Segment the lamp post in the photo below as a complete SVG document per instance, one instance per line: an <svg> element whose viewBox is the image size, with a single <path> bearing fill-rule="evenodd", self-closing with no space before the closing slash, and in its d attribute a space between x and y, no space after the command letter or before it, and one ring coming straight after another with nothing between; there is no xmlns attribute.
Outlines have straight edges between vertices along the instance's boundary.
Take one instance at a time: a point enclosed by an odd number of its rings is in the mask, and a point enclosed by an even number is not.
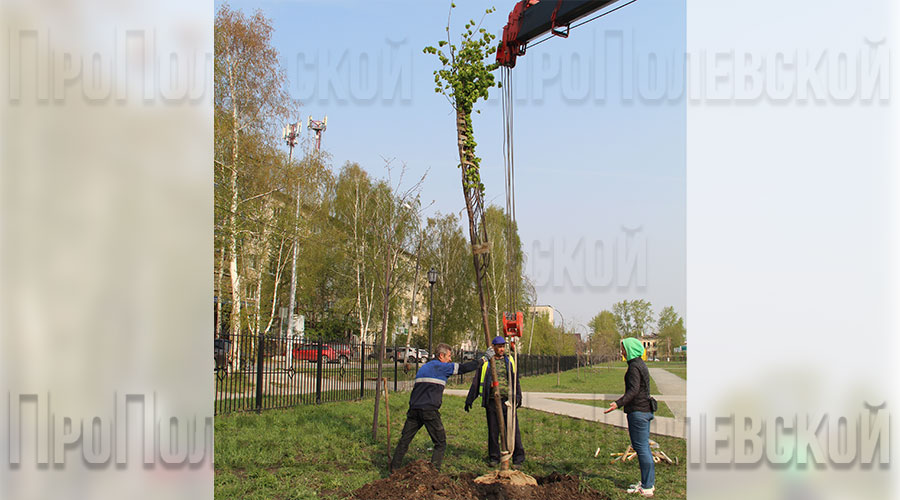
<svg viewBox="0 0 900 500"><path fill-rule="evenodd" d="M437 280L438 273L432 266L427 274L427 278L430 285L429 317L429 328L428 347L429 359L433 358L432 349L433 327L433 287Z"/></svg>
<svg viewBox="0 0 900 500"><path fill-rule="evenodd" d="M561 385L560 384L560 345L562 341L562 333L564 333L565 325L564 315L556 308L554 307L552 308L560 315L561 319L562 327L558 336L557 349L557 386Z"/></svg>

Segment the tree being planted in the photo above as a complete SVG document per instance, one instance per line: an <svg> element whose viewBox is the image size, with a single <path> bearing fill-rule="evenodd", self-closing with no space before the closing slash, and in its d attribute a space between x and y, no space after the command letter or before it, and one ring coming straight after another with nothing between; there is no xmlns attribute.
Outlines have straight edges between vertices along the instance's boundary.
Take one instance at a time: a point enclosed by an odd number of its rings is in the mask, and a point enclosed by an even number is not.
<svg viewBox="0 0 900 500"><path fill-rule="evenodd" d="M467 21L458 43L451 42L449 15L445 39L440 41L437 47L429 46L424 49L425 53L436 55L443 66L434 72L435 91L446 96L455 110L459 164L469 224L469 234L483 329L486 345L491 345L492 338L489 319L489 308L486 301L485 282L490 263L490 248L484 210L484 187L479 174L480 160L475 153L476 143L473 130L472 115L477 101L488 98L489 90L497 84L492 73L499 66L490 59L497 49L493 42L496 37L473 20ZM501 434L501 471L509 470L510 455L504 422L497 423ZM492 391L498 419L502 419L503 411L498 387L495 383ZM492 356L489 363L493 380L499 380ZM487 9L485 15L491 13L494 9Z"/></svg>

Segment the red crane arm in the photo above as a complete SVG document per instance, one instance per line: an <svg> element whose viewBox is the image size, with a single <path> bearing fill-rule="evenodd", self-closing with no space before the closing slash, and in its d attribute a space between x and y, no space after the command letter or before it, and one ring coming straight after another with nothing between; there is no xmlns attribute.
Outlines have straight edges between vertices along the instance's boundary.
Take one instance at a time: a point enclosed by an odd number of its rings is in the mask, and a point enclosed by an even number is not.
<svg viewBox="0 0 900 500"><path fill-rule="evenodd" d="M551 32L555 35L567 37L570 23L614 3L619 0L520 0L509 15L508 23L504 28L502 38L497 51L496 60L502 66L514 68L517 56L524 55L527 43L546 33Z"/></svg>

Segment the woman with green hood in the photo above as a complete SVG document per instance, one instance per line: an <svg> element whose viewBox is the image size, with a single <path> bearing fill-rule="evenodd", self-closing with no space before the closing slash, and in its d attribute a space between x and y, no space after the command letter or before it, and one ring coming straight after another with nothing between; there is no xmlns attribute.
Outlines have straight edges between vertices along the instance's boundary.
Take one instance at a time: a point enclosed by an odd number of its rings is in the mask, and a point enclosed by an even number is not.
<svg viewBox="0 0 900 500"><path fill-rule="evenodd" d="M649 444L650 421L654 418L653 413L655 409L653 405L654 401L650 396L650 378L648 369L642 358L645 350L640 340L629 337L622 340L621 345L621 351L628 365L625 377L625 394L617 400L611 403L609 408L604 413L608 413L618 408L622 408L626 414L630 439L633 448L637 454L641 472L641 481L628 487L627 493L638 493L645 497L652 497L655 489L655 467Z"/></svg>

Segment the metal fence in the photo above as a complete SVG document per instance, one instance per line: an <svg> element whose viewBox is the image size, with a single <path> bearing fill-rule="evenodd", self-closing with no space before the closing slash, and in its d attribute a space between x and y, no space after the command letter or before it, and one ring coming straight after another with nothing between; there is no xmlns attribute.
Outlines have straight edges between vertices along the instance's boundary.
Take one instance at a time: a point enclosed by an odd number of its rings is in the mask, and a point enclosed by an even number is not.
<svg viewBox="0 0 900 500"><path fill-rule="evenodd" d="M361 343L304 342L286 337L241 335L221 337L214 342L215 378L214 415L240 411L257 411L328 402L356 400L374 395L376 389L378 345ZM386 379L387 389L395 392L409 390L412 386L418 368L427 361L425 349L411 347L407 352L405 345L389 346L385 350L382 377ZM556 372L557 356L519 355L518 362L520 377ZM560 356L559 367L563 371L576 367L576 356ZM463 352L455 352L453 361L462 363L467 360ZM457 375L451 382L466 383L468 375Z"/></svg>

